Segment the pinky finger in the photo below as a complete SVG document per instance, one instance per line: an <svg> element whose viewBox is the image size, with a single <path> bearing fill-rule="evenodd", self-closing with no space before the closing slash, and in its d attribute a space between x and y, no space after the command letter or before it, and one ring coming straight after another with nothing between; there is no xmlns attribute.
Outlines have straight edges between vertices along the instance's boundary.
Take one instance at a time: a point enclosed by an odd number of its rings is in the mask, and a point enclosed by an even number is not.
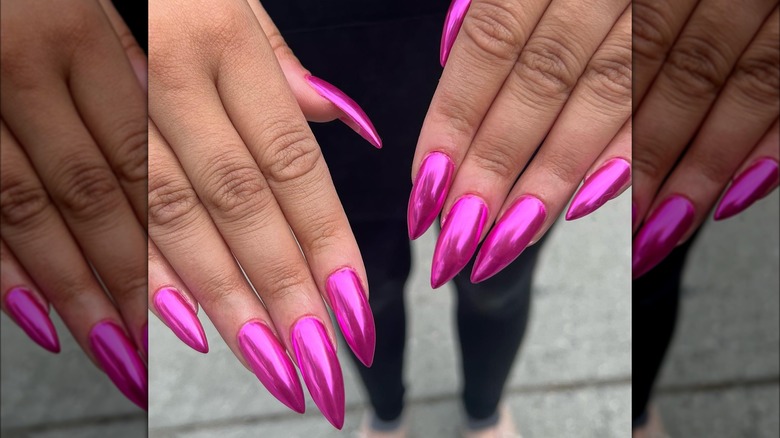
<svg viewBox="0 0 780 438"><path fill-rule="evenodd" d="M730 186L725 192L713 215L715 220L723 220L741 213L757 201L775 190L780 182L780 174L778 168L778 161L780 157L780 120L777 120L742 164Z"/></svg>
<svg viewBox="0 0 780 438"><path fill-rule="evenodd" d="M54 353L59 353L60 347L58 336L51 320L48 315L49 311L49 302L36 289L29 276L10 251L4 241L0 241L0 263L1 267L0 284L0 290L2 294L2 308L20 327L32 340L45 349Z"/></svg>
<svg viewBox="0 0 780 438"><path fill-rule="evenodd" d="M588 172L583 184L576 193L566 214L566 220L573 220L581 218L593 212L610 200L618 196L631 185L631 150L632 146L631 133L631 118L623 126Z"/></svg>
<svg viewBox="0 0 780 438"><path fill-rule="evenodd" d="M187 345L198 352L205 353L209 351L207 339L203 328L197 316L198 305L195 299L189 292L178 275L159 251L155 244L149 238L148 243L148 271L149 309L168 326L179 339Z"/></svg>

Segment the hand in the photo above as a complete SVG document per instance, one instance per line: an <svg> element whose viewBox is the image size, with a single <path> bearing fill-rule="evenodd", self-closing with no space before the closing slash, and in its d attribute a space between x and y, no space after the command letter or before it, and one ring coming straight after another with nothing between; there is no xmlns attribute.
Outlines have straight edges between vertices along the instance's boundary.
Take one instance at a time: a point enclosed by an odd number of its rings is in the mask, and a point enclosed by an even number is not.
<svg viewBox="0 0 780 438"><path fill-rule="evenodd" d="M659 263L679 244L687 240L703 222L733 177L733 182L723 196L714 213L715 220L725 219L740 212L778 187L780 67L780 14L776 0L755 0L736 2L727 0L679 1L642 0L634 2L634 60L637 74L634 84L635 128L633 209L634 217L633 276L637 279Z"/></svg>
<svg viewBox="0 0 780 438"><path fill-rule="evenodd" d="M414 183L408 214L410 238L420 237L442 211L442 231L434 252L431 282L435 289L454 277L470 260L480 240L485 239L471 274L471 282L482 282L508 265L528 246L540 238L553 223L585 176L586 180L567 213L567 219L582 218L630 186L631 139L631 11L628 0L602 0L587 2L575 0L533 0L529 1L454 0L449 10L442 39L441 64L446 65L428 112L417 144L412 173Z"/></svg>
<svg viewBox="0 0 780 438"><path fill-rule="evenodd" d="M145 410L147 403L147 370L137 350L145 350L147 310L143 297L146 283L145 244L146 193L146 98L135 72L146 71L142 53L109 0L72 2L53 13L50 2L35 0L2 0L2 69L1 176L0 210L2 219L0 253L2 261L1 285L3 309L36 343L55 353L60 350L58 336L48 315L50 302L91 360L104 370L125 396ZM92 267L111 296L106 295Z"/></svg>
<svg viewBox="0 0 780 438"><path fill-rule="evenodd" d="M376 146L382 146L370 122L356 104L332 86L309 75L293 55L258 1L239 0L219 2L173 0L150 3L149 116L150 173L149 182L149 306L188 346L205 353L209 347L195 313L199 303L238 359L285 405L298 412L304 412L303 392L293 363L298 366L315 403L334 426L342 428L345 404L342 374L336 354L336 340L323 299L332 307L347 343L364 364L371 366L375 341L373 319L367 300L366 274L358 248L317 143L306 122L341 119Z"/></svg>

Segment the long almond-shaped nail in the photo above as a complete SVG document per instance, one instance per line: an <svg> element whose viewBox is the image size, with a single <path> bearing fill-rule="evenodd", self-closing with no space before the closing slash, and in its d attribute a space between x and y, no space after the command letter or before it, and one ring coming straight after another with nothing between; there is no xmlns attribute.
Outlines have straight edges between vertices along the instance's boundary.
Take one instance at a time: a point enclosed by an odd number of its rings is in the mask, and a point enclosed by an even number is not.
<svg viewBox="0 0 780 438"><path fill-rule="evenodd" d="M305 317L298 320L292 328L291 335L294 353L304 381L314 402L329 422L339 430L343 427L345 411L345 399L343 378L341 368L334 347L329 339L324 325L317 319L313 317Z"/></svg>
<svg viewBox="0 0 780 438"><path fill-rule="evenodd" d="M759 199L767 195L780 181L780 174L778 170L778 161L769 157L765 157L757 160L750 166L736 177L718 205L714 214L714 220L722 220L733 216L743 211Z"/></svg>
<svg viewBox="0 0 780 438"><path fill-rule="evenodd" d="M92 352L103 370L114 384L127 398L140 407L146 410L148 393L147 380L147 371L133 344L120 327L111 321L104 321L94 325L89 334L89 341Z"/></svg>
<svg viewBox="0 0 780 438"><path fill-rule="evenodd" d="M60 347L57 333L49 316L46 308L39 302L35 298L29 290L21 287L17 287L10 290L5 297L5 303L6 309L11 317L32 340L45 349L54 353L59 353Z"/></svg>
<svg viewBox="0 0 780 438"><path fill-rule="evenodd" d="M652 213L637 234L633 242L632 271L634 279L644 275L664 259L677 245L693 223L695 211L692 202L680 195L673 195L661 203Z"/></svg>
<svg viewBox="0 0 780 438"><path fill-rule="evenodd" d="M415 180L410 197L407 213L407 220L409 237L413 240L421 236L431 225L439 214L443 205L452 182L455 167L453 162L446 154L439 152L432 152L426 156L422 163Z"/></svg>
<svg viewBox="0 0 780 438"><path fill-rule="evenodd" d="M431 286L436 289L451 279L466 266L476 250L480 238L488 217L488 208L482 199L474 195L467 195L460 198L454 205L448 215L437 242L434 252L431 274Z"/></svg>
<svg viewBox="0 0 780 438"><path fill-rule="evenodd" d="M238 334L238 345L245 359L255 375L270 393L293 411L300 413L305 412L305 404L303 392L297 373L292 362L282 346L268 326L258 321L249 321L242 326Z"/></svg>
<svg viewBox="0 0 780 438"><path fill-rule="evenodd" d="M565 216L566 220L574 220L585 216L593 212L615 196L631 179L631 173L630 164L625 160L621 158L616 158L606 161L602 166L586 179L582 186L576 194Z"/></svg>
<svg viewBox="0 0 780 438"><path fill-rule="evenodd" d="M381 149L382 145L382 141L368 116L357 103L343 92L331 84L314 76L308 75L304 77L319 95L328 100L341 110L344 116L341 120L375 147Z"/></svg>
<svg viewBox="0 0 780 438"><path fill-rule="evenodd" d="M544 205L538 198L528 195L524 195L519 198L504 214L488 235L476 259L471 276L472 283L477 283L486 280L502 270L520 255L540 229L546 217L546 210Z"/></svg>
<svg viewBox="0 0 780 438"><path fill-rule="evenodd" d="M195 350L202 353L207 353L209 349L207 339L203 328L192 307L187 303L179 292L176 289L165 287L156 292L153 298L153 303L160 317L181 341Z"/></svg>
<svg viewBox="0 0 780 438"><path fill-rule="evenodd" d="M345 340L357 357L365 366L370 367L373 362L375 347L375 326L372 312L360 281L355 271L348 268L343 268L331 274L326 280L326 291L330 303Z"/></svg>
<svg viewBox="0 0 780 438"><path fill-rule="evenodd" d="M446 64L447 60L453 44L457 36L470 5L471 0L453 0L450 5L446 17L440 45L440 63L443 68Z"/></svg>

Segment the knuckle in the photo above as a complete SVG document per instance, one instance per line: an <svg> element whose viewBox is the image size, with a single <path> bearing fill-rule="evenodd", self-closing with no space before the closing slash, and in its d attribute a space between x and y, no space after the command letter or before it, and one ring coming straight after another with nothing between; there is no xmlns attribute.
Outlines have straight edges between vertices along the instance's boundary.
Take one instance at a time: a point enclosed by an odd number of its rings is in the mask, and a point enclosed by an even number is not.
<svg viewBox="0 0 780 438"><path fill-rule="evenodd" d="M473 148L472 158L477 167L485 171L495 175L502 180L510 180L514 181L520 169L516 155L511 148L490 146L490 147ZM493 144L489 139L486 143Z"/></svg>
<svg viewBox="0 0 780 438"><path fill-rule="evenodd" d="M631 163L633 174L641 174L654 181L659 181L666 177L666 172L664 164L665 158L661 149L656 147L635 147L633 153Z"/></svg>
<svg viewBox="0 0 780 438"><path fill-rule="evenodd" d="M687 98L699 96L709 98L720 89L728 73L729 66L715 40L705 38L689 36L690 37L680 39L671 52L662 70L675 86L675 90Z"/></svg>
<svg viewBox="0 0 780 438"><path fill-rule="evenodd" d="M307 236L299 242L307 253L322 253L331 248L340 241L340 237L343 232L338 219L327 215L317 215L306 220L306 228L300 236Z"/></svg>
<svg viewBox="0 0 780 438"><path fill-rule="evenodd" d="M108 166L93 157L84 156L83 153L75 153L66 159L57 176L57 189L52 191L52 197L65 213L77 219L90 219L101 213L113 209L121 198L118 183ZM80 146L75 149L82 149Z"/></svg>
<svg viewBox="0 0 780 438"><path fill-rule="evenodd" d="M436 108L430 112L431 117L434 124L442 126L450 133L450 138L456 139L465 138L465 139L472 138L476 130L476 126L478 122L473 122L480 118L475 112L474 106L463 101L461 97L457 96L455 92L442 92L440 101L436 103Z"/></svg>
<svg viewBox="0 0 780 438"><path fill-rule="evenodd" d="M225 218L233 221L243 219L265 208L263 201L271 196L267 194L268 188L259 169L255 166L253 161L243 157L227 156L219 160L216 160L206 168L206 180L209 187L204 197L203 202L210 210L214 210Z"/></svg>
<svg viewBox="0 0 780 438"><path fill-rule="evenodd" d="M218 269L208 273L200 284L200 289L203 293L198 295L198 299L204 307L224 305L225 302L231 300L233 296L239 296L247 290L247 285L242 276L231 270L222 270Z"/></svg>
<svg viewBox="0 0 780 438"><path fill-rule="evenodd" d="M132 301L146 294L148 282L145 268L140 268L130 269L124 268L116 271L116 275L113 279L115 284L120 285L110 289L112 297L120 301L127 302Z"/></svg>
<svg viewBox="0 0 780 438"><path fill-rule="evenodd" d="M0 188L0 212L2 215L2 221L4 225L17 226L27 224L31 222L37 217L44 212L49 202L48 196L43 187L21 176L5 175Z"/></svg>
<svg viewBox="0 0 780 438"><path fill-rule="evenodd" d="M669 8L665 7L664 3L656 0L633 0L632 29L632 49L634 56L646 58L655 61L662 61L674 40L674 32L670 22L671 18Z"/></svg>
<svg viewBox="0 0 780 438"><path fill-rule="evenodd" d="M285 300L297 294L303 294L310 284L310 280L307 270L303 270L297 263L291 263L290 260L280 260L267 268L266 276L269 280L269 284L274 286L260 293L264 300L275 301Z"/></svg>
<svg viewBox="0 0 780 438"><path fill-rule="evenodd" d="M303 127L292 126L288 123L282 122L269 130L269 139L266 144L266 149L268 156L266 169L269 180L279 183L284 183L296 180L314 171L321 157L321 152L318 145L308 134Z"/></svg>
<svg viewBox="0 0 780 438"><path fill-rule="evenodd" d="M739 62L732 74L732 79L738 88L750 101L776 106L780 90L780 44L777 39L769 44L753 48L756 50Z"/></svg>
<svg viewBox="0 0 780 438"><path fill-rule="evenodd" d="M118 146L116 150L116 174L120 181L126 183L131 184L146 181L148 173L147 127L145 120L134 120L124 127L117 130L119 139Z"/></svg>
<svg viewBox="0 0 780 438"><path fill-rule="evenodd" d="M485 1L471 4L467 17L462 26L462 31L467 38L471 40L481 54L487 54L491 60L514 60L520 46L524 39L520 32L522 28L515 17L515 13L510 5L504 2L494 1Z"/></svg>
<svg viewBox="0 0 780 438"><path fill-rule="evenodd" d="M564 148L549 151L545 158L546 168L549 173L557 179L566 185L574 187L579 185L585 172L583 168L583 161L579 154L571 153L572 148Z"/></svg>
<svg viewBox="0 0 780 438"><path fill-rule="evenodd" d="M150 224L162 227L174 226L187 220L195 210L199 203L198 197L190 184L185 181L161 176L153 174L149 180L148 203L148 217Z"/></svg>
<svg viewBox="0 0 780 438"><path fill-rule="evenodd" d="M521 80L521 83L530 84L529 91L540 98L549 99L562 99L570 93L579 78L576 69L576 56L572 51L568 44L558 39L545 37L538 37L527 45L513 71Z"/></svg>
<svg viewBox="0 0 780 438"><path fill-rule="evenodd" d="M632 92L632 74L631 53L630 49L618 48L611 50L607 56L594 59L587 68L583 76L585 83L588 83L592 91L602 100L612 104L621 106L630 103Z"/></svg>

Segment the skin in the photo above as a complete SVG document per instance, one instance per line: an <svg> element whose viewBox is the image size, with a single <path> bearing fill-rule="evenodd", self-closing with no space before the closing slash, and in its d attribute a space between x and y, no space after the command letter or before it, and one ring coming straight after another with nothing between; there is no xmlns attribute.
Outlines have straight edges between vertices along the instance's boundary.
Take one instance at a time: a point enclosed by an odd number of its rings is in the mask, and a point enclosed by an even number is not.
<svg viewBox="0 0 780 438"><path fill-rule="evenodd" d="M1 134L2 172L0 207L2 223L2 271L0 290L4 296L13 286L25 286L46 307L50 302L89 357L94 360L88 341L89 330L99 321L112 320L125 330L140 351L148 312L143 297L146 284L145 247L146 207L146 96L136 72L141 51L109 2L79 1L53 15L48 2L2 0L2 130ZM105 292L90 266L94 267L109 294Z"/></svg>

